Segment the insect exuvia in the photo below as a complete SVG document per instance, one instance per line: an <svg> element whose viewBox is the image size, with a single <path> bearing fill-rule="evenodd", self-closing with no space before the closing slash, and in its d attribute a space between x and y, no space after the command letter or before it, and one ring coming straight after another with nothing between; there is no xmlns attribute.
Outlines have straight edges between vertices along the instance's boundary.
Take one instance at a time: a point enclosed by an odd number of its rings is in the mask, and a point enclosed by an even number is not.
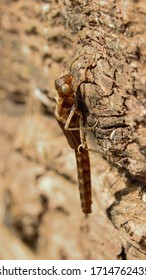
<svg viewBox="0 0 146 280"><path fill-rule="evenodd" d="M56 98L55 98L57 103L55 113L56 118L71 148L75 150L75 154L76 158L78 175L79 190L80 194L81 205L83 213L88 214L92 212L91 209L92 200L91 199L91 183L90 166L89 155L85 138L83 132L82 128L83 120L82 112L79 110L77 102L77 93L73 91L72 85L72 81L73 77L70 75L65 75L55 81L55 87L57 91Z"/></svg>

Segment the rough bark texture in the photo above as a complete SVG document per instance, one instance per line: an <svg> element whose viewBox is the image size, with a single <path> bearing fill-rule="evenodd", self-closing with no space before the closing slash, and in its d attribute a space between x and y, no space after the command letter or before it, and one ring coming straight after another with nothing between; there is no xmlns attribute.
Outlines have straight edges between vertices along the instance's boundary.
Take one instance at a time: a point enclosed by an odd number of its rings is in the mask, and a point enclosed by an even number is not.
<svg viewBox="0 0 146 280"><path fill-rule="evenodd" d="M0 122L0 141L1 145L0 158L1 185L0 190L0 259L32 259L36 258L57 259L146 259L146 145L145 110L146 80L146 36L145 25L146 7L145 0L105 1L34 1L19 0L19 1L1 1L1 23L0 37L1 41ZM73 74L73 86L83 113L85 125L93 129L86 131L89 144L95 152L91 153L92 180L93 190L93 213L86 219L81 212L77 184L76 167L74 159L74 153L69 147L54 117L54 93L54 80L59 77L65 68L65 73Z"/></svg>

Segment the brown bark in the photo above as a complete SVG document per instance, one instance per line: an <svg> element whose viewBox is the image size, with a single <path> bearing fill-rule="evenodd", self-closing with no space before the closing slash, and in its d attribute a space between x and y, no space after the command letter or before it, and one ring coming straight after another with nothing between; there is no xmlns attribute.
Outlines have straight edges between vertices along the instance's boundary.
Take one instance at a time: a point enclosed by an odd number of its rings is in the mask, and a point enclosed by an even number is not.
<svg viewBox="0 0 146 280"><path fill-rule="evenodd" d="M78 102L82 102L82 110L84 114L86 126L92 127L93 134L91 135L92 145L97 152L100 151L105 159L124 173L127 179L125 183L125 188L120 190L119 186L115 187L115 201L108 210L108 214L113 223L118 230L123 242L125 251L126 257L131 258L146 258L146 204L145 200L146 164L146 132L145 121L146 71L146 37L145 24L146 6L145 1L107 1L101 2L92 0L82 6L82 1L80 1L80 7L83 11L81 21L78 25L79 45L78 56L72 64L70 70L71 74L74 75L74 88L78 95L80 94ZM74 21L77 17L77 7L80 14L79 3L73 1L70 7L72 15L74 14Z"/></svg>
<svg viewBox="0 0 146 280"><path fill-rule="evenodd" d="M1 28L0 32L2 49L1 56L1 76L0 87L1 91L0 118L0 142L2 148L0 152L1 192L0 220L1 232L6 232L4 243L9 239L7 256L2 255L1 258L22 258L16 253L11 251L11 243L18 243L27 258L66 259L146 259L146 194L145 190L146 174L146 162L145 155L146 151L145 104L145 81L146 67L145 62L146 38L145 23L146 5L144 0L138 1L92 1L48 1L40 2L32 0L31 8L28 0L1 2ZM59 77L65 68L65 73L73 75L73 84L84 118L85 125L93 129L85 131L91 147L95 152L91 154L91 162L93 193L93 213L86 220L81 212L77 184L76 169L73 152L68 146L54 118L54 93L54 80ZM1 238L0 245L3 249L3 242Z"/></svg>

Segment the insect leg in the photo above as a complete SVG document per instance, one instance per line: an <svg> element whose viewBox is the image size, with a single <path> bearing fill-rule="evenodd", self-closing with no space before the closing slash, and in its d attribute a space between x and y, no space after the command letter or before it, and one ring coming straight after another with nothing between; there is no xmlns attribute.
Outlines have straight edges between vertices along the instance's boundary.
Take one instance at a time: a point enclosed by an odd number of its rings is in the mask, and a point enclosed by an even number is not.
<svg viewBox="0 0 146 280"><path fill-rule="evenodd" d="M95 125L92 127L84 127L83 124L83 120L82 113L76 109L75 105L74 105L71 110L69 115L68 116L65 124L64 129L69 130L75 131L80 130L90 130L95 127ZM77 113L82 121L81 120L82 124L79 126L81 127L69 127L72 118L75 113Z"/></svg>
<svg viewBox="0 0 146 280"><path fill-rule="evenodd" d="M82 148L87 150L87 145L86 141L85 134L83 127L83 118L82 114L80 114L79 125L80 133L80 137L81 143L78 148L78 152L80 152L80 148L82 147Z"/></svg>
<svg viewBox="0 0 146 280"><path fill-rule="evenodd" d="M78 129L70 128L69 127L69 126L71 122L71 120L74 115L76 111L76 109L75 105L73 105L70 112L68 116L65 124L64 129L69 130L76 130Z"/></svg>
<svg viewBox="0 0 146 280"><path fill-rule="evenodd" d="M78 151L80 151L80 147L83 147L83 149L87 149L87 146L85 138L85 134L84 132L85 128L83 128L83 117L81 112L77 110L75 106L73 106L67 119L65 125L64 129L69 130L79 130L80 133L80 137L81 143L78 148ZM77 113L79 116L79 127L75 128L69 128L69 126L71 122L72 117L73 117L76 112L77 112Z"/></svg>
<svg viewBox="0 0 146 280"><path fill-rule="evenodd" d="M76 107L74 106L73 106L67 119L64 127L65 130L75 131L79 131L80 133L80 139L81 143L78 147L78 149L77 149L80 154L80 149L83 148L85 150L89 150L87 151L98 153L98 152L92 149L88 149L85 137L85 132L83 131L88 130L92 130L96 125L96 124L92 127L84 127L83 124L83 117L81 112L77 111ZM75 127L71 128L69 126L71 122L71 120L73 116L76 112L78 112L79 118L79 127Z"/></svg>

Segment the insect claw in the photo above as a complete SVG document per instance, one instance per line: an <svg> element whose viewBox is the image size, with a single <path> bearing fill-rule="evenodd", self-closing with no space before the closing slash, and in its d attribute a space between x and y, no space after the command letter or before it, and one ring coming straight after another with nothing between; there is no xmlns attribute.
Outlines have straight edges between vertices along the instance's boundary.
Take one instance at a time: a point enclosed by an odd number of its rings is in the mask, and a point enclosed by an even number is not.
<svg viewBox="0 0 146 280"><path fill-rule="evenodd" d="M80 149L84 147L82 146L84 145L80 144L77 149L77 150L80 155L81 153Z"/></svg>

